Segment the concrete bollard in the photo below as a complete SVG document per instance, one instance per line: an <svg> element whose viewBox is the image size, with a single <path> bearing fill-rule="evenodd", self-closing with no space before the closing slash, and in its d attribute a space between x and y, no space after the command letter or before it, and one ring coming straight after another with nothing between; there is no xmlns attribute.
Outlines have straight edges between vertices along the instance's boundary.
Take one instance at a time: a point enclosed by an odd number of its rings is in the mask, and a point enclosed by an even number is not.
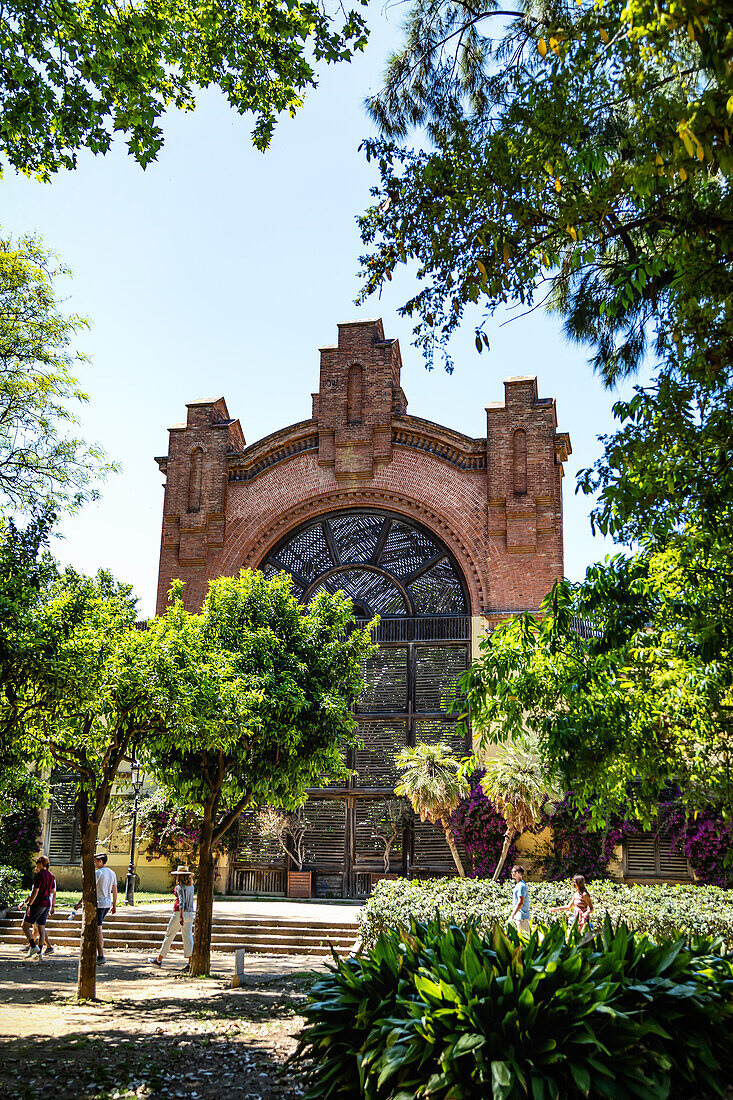
<svg viewBox="0 0 733 1100"><path fill-rule="evenodd" d="M232 978L231 985L232 988L240 988L244 983L244 962L246 951L242 948L235 951L235 972Z"/></svg>

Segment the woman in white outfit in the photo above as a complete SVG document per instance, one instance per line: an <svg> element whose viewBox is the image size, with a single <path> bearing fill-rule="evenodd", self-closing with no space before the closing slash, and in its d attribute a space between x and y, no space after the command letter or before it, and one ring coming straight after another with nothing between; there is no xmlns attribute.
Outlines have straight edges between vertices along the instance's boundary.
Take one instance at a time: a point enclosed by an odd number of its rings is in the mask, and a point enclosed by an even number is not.
<svg viewBox="0 0 733 1100"><path fill-rule="evenodd" d="M175 876L174 897L174 909L169 921L165 937L157 956L150 956L147 962L160 967L180 929L182 935L184 956L188 965L193 949L194 890L193 883L193 875L187 865L179 865L177 869L170 873Z"/></svg>

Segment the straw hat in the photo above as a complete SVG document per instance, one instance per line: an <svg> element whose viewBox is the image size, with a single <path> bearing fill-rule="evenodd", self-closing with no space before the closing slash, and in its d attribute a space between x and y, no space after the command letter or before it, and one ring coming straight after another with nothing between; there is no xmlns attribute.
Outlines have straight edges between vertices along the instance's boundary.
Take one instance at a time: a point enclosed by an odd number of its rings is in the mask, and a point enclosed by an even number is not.
<svg viewBox="0 0 733 1100"><path fill-rule="evenodd" d="M179 865L175 871L170 872L171 875L188 875L193 874L192 870L186 865Z"/></svg>

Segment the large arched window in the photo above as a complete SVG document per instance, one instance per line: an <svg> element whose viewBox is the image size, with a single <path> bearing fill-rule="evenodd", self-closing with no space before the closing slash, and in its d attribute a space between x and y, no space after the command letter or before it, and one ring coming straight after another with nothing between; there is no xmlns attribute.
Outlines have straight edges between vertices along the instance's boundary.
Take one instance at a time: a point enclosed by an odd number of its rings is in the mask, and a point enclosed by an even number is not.
<svg viewBox="0 0 733 1100"><path fill-rule="evenodd" d="M284 570L292 575L294 592L306 603L319 591L343 591L352 599L357 616L367 618L377 614L382 618L463 615L468 614L465 586L454 559L445 545L423 527L397 515L369 510L351 510L332 514L311 522L285 537L265 559L260 568L268 577Z"/></svg>
<svg viewBox="0 0 733 1100"><path fill-rule="evenodd" d="M332 780L324 775L322 787L310 790L305 810L307 860L315 869L316 894L323 897L366 896L383 870L382 852L371 824L383 801L393 799L398 776L395 758L401 749L424 742L447 742L460 757L470 750L470 741L449 705L469 658L470 617L466 586L457 564L447 547L429 530L398 514L363 508L329 513L290 532L266 556L259 568L269 577L284 571L291 575L294 594L305 604L320 591L343 591L352 599L358 619L381 618L374 636L380 647L364 666L365 688L353 706L362 745L345 752L349 777ZM422 873L453 872L452 859L441 829L416 819L406 826L392 848L391 871L406 874L409 867ZM235 861L231 889L273 890L274 876L282 875L246 820L241 829L241 850Z"/></svg>

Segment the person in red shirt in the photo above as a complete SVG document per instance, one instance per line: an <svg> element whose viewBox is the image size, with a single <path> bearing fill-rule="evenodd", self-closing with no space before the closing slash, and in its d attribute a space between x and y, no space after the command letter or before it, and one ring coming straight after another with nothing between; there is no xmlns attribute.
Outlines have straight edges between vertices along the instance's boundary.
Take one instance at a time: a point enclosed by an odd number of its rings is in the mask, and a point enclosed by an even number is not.
<svg viewBox="0 0 733 1100"><path fill-rule="evenodd" d="M46 920L51 909L56 887L54 875L49 870L50 862L46 856L39 856L36 862L36 872L33 879L32 890L26 902L26 910L22 925L22 929L28 941L28 946L27 950L29 957L40 956L43 944ZM38 943L34 940L33 931L34 925L38 935Z"/></svg>

